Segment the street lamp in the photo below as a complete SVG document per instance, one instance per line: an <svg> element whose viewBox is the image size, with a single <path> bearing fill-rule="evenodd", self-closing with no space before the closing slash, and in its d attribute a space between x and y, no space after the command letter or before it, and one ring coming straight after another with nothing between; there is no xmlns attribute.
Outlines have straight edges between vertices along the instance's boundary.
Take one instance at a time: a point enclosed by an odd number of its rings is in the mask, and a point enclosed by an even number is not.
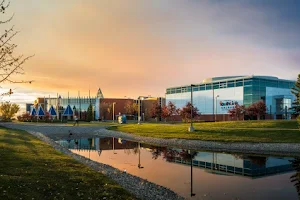
<svg viewBox="0 0 300 200"><path fill-rule="evenodd" d="M216 107L215 118L215 123L217 120L217 99L219 96L218 94L216 97L216 104L215 102Z"/></svg>
<svg viewBox="0 0 300 200"><path fill-rule="evenodd" d="M139 159L138 168L140 169L145 168L141 166L140 161L140 143L138 143L139 148L138 153L139 151Z"/></svg>
<svg viewBox="0 0 300 200"><path fill-rule="evenodd" d="M113 124L115 121L115 111L114 107L116 103L117 102L113 102Z"/></svg>
<svg viewBox="0 0 300 200"><path fill-rule="evenodd" d="M115 151L115 138L114 137L112 138L113 142L113 154L117 154Z"/></svg>
<svg viewBox="0 0 300 200"><path fill-rule="evenodd" d="M141 119L142 105L142 100L144 100L144 97L139 97L138 100L139 105L137 106L139 107L138 112L138 124L141 124Z"/></svg>
<svg viewBox="0 0 300 200"><path fill-rule="evenodd" d="M191 122L190 126L188 130L190 132L194 132L193 121L193 87L196 85L191 84Z"/></svg>
<svg viewBox="0 0 300 200"><path fill-rule="evenodd" d="M193 160L192 151L190 150L188 150L189 155L190 153L190 157L191 171L191 192L190 193L191 197L195 196L197 194L193 193Z"/></svg>

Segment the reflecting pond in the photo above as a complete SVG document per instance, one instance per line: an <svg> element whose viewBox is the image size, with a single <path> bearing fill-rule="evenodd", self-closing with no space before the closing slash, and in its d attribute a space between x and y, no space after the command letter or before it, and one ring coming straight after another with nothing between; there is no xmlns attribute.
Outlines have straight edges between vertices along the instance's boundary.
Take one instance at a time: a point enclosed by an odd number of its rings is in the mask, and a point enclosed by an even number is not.
<svg viewBox="0 0 300 200"><path fill-rule="evenodd" d="M126 170L126 172L171 189L187 199L299 199L300 190L300 158L252 155L235 154L199 151L157 146L115 138L83 138L57 141L59 144L68 148L73 152L95 161L110 165L121 170Z"/></svg>

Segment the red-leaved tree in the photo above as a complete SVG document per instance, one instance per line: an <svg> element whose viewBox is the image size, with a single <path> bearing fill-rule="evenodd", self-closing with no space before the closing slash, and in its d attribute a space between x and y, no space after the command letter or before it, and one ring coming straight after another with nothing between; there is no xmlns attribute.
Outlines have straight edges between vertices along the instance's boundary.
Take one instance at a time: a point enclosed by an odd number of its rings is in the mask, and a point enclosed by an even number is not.
<svg viewBox="0 0 300 200"><path fill-rule="evenodd" d="M189 101L182 109L177 109L178 114L181 116L183 121L186 122L187 122L191 120L191 110L192 112L193 118L197 117L198 115L199 117L199 111L197 107L194 106L193 107Z"/></svg>
<svg viewBox="0 0 300 200"><path fill-rule="evenodd" d="M237 121L238 120L242 117L244 120L244 116L246 113L246 109L244 105L237 105L239 104L235 105L235 107L229 110L228 109L229 116L233 119L234 117Z"/></svg>
<svg viewBox="0 0 300 200"><path fill-rule="evenodd" d="M170 116L172 121L174 121L174 116L178 114L177 112L177 108L176 107L173 103L174 102L169 101L167 106L169 113Z"/></svg>
<svg viewBox="0 0 300 200"><path fill-rule="evenodd" d="M18 121L25 122L23 121L29 122L27 121L32 121L33 117L34 116L32 116L28 113L23 113L23 114L17 117Z"/></svg>
<svg viewBox="0 0 300 200"><path fill-rule="evenodd" d="M158 119L162 117L162 108L158 101L157 101L155 102L154 102L152 107L150 111L150 113L151 117L156 119L156 121L160 120Z"/></svg>
<svg viewBox="0 0 300 200"><path fill-rule="evenodd" d="M247 109L247 114L252 117L257 117L257 120L260 120L261 116L264 116L266 113L266 104L262 101L258 101L258 102L251 104Z"/></svg>
<svg viewBox="0 0 300 200"><path fill-rule="evenodd" d="M167 121L167 118L170 117L170 113L167 106L164 106L160 109L162 110L161 115L162 118L166 120L164 121Z"/></svg>

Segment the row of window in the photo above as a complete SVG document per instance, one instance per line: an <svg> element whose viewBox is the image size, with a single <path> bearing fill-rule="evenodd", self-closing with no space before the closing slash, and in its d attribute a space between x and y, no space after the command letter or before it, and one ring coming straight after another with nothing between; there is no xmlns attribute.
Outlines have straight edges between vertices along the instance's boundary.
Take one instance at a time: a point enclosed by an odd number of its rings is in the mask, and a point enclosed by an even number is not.
<svg viewBox="0 0 300 200"><path fill-rule="evenodd" d="M73 104L86 104L84 103L89 104L91 102L93 104L95 104L96 100L93 98L89 99L87 98L83 98L81 99L61 99L61 103L62 105ZM57 103L57 99L51 99L47 102L52 105L56 105Z"/></svg>
<svg viewBox="0 0 300 200"><path fill-rule="evenodd" d="M290 81L274 80L270 80L258 79L252 78L254 79L245 79L239 80L225 81L213 83L203 84L193 86L193 91L199 91L216 89L227 88L237 87L244 86L254 86L251 88L255 91L258 90L262 90L259 88L272 87L281 88L285 88L289 89L293 87L294 86L294 82ZM171 94L180 93L191 92L191 86L183 86L185 87L169 88L166 90L166 94Z"/></svg>

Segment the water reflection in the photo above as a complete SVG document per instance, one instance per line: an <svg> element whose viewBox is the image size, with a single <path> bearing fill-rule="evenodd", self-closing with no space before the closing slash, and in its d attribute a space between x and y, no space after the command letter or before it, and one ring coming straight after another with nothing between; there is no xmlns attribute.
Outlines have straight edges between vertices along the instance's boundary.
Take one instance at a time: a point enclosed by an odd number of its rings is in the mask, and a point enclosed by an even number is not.
<svg viewBox="0 0 300 200"><path fill-rule="evenodd" d="M177 192L186 197L199 199L212 198L208 195L213 195L219 199L232 199L236 198L251 199L262 199L279 198L294 199L297 194L293 186L290 182L294 183L299 195L300 171L300 158L264 156L235 154L194 151L169 147L163 147L125 140L120 138L91 138L89 139L67 140L57 141L62 145L70 149L74 152L94 160L108 164L123 170L169 188ZM283 174L296 170L295 175ZM224 197L224 195L230 192L232 196ZM274 175L278 175L277 179ZM185 185L181 185L183 181ZM186 171L188 167L190 170Z"/></svg>
<svg viewBox="0 0 300 200"><path fill-rule="evenodd" d="M297 172L290 177L292 178L290 178L292 183L294 183L294 187L295 186L298 193L299 200L300 198L300 158L296 158L290 162L292 162L292 165L293 167L296 171Z"/></svg>

